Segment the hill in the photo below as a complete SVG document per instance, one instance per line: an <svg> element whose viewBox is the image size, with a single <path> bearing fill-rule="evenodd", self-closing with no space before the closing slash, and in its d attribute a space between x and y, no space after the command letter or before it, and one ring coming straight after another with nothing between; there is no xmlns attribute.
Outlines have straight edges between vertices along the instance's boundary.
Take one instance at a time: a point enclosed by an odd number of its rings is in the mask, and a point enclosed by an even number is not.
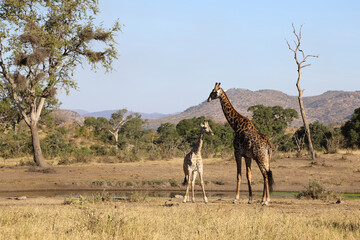
<svg viewBox="0 0 360 240"><path fill-rule="evenodd" d="M350 118L354 110L360 106L360 91L328 91L320 95L303 98L307 116L310 123L316 121L326 124L335 123L339 124ZM297 110L300 116L297 96L291 96L276 90L265 90L253 91L246 89L229 89L226 92L235 109L240 113L248 117L251 117L252 113L246 110L251 106L261 104L265 106L274 106L278 105L284 108L291 108ZM157 119L149 119L148 122L147 128L156 129L163 123L168 122L176 124L183 119L204 116L217 122L225 122L226 120L223 114L219 101L216 100L209 103L205 101L198 105L189 108L181 113ZM295 126L300 126L302 123L300 118L292 123Z"/></svg>

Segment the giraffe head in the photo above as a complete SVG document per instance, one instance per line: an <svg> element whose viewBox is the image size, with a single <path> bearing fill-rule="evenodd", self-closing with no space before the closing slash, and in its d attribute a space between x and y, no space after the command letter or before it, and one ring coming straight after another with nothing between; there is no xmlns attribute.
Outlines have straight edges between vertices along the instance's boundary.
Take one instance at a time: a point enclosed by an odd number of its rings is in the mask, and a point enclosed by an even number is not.
<svg viewBox="0 0 360 240"><path fill-rule="evenodd" d="M209 134L214 135L214 134L211 128L210 127L209 123L207 122L209 121L205 121L203 125L201 122L201 126L202 130L203 131Z"/></svg>
<svg viewBox="0 0 360 240"><path fill-rule="evenodd" d="M214 88L210 94L207 101L210 102L215 99L219 98L221 94L221 92L220 83L215 83L215 87Z"/></svg>

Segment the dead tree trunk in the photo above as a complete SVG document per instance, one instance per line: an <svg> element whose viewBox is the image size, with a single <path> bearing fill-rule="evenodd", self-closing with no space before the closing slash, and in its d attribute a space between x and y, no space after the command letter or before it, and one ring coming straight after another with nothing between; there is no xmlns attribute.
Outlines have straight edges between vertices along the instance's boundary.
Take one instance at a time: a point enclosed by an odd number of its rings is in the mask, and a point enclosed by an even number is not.
<svg viewBox="0 0 360 240"><path fill-rule="evenodd" d="M308 57L319 57L315 55L305 55L302 49L300 49L301 39L301 34L302 24L299 30L299 33L296 33L296 29L295 29L294 25L292 25L293 29L293 32L296 37L296 41L294 41L295 45L295 48L292 48L288 41L286 41L289 48L294 54L294 58L297 65L298 76L296 84L299 93L298 98L299 103L300 111L304 125L306 135L308 140L309 152L313 160L315 160L315 154L312 143L311 138L310 130L306 115L302 97L304 92L304 90L300 88L300 83L302 75L301 70L301 69L309 66L312 64L307 64L303 65ZM302 59L300 61L298 54L300 51Z"/></svg>
<svg viewBox="0 0 360 240"><path fill-rule="evenodd" d="M114 136L115 142L115 147L118 148L118 135L119 129L115 129L114 131L109 130L110 133Z"/></svg>

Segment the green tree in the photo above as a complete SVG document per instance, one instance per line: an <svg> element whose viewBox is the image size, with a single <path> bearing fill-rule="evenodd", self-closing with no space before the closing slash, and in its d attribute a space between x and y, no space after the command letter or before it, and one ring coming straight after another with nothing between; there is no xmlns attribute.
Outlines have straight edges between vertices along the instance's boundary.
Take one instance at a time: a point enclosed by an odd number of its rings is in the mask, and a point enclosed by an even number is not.
<svg viewBox="0 0 360 240"><path fill-rule="evenodd" d="M256 105L248 108L248 112L249 111L253 112L252 121L255 127L262 133L269 137L273 143L279 147L279 151L280 149L284 150L289 148L287 140L290 140L290 137L284 137L286 128L292 123L293 119L299 117L297 112L293 109L285 109L280 106L266 107L262 105Z"/></svg>
<svg viewBox="0 0 360 240"><path fill-rule="evenodd" d="M360 108L356 108L358 109L355 109L353 114L350 120L346 122L345 123L341 128L341 132L345 139L348 147L356 147L354 146L360 147Z"/></svg>
<svg viewBox="0 0 360 240"><path fill-rule="evenodd" d="M139 147L139 144L144 133L143 129L143 125L147 122L141 118L141 114L135 113L130 116L122 127L120 132L123 140L122 139L122 144L129 144L134 146L136 151Z"/></svg>
<svg viewBox="0 0 360 240"><path fill-rule="evenodd" d="M170 158L175 155L176 150L183 140L179 135L174 124L170 123L162 123L157 130L157 132L159 136L155 143L160 147L162 158Z"/></svg>
<svg viewBox="0 0 360 240"><path fill-rule="evenodd" d="M197 118L196 117L189 119L184 119L179 122L176 126L176 130L180 136L184 138L186 143L187 143L191 146L192 146L197 143L200 131L200 124L205 122L204 121L205 118L206 117L202 116Z"/></svg>
<svg viewBox="0 0 360 240"><path fill-rule="evenodd" d="M111 65L117 54L114 37L116 33L121 30L118 21L109 29L94 24L94 17L98 12L98 0L56 0L52 1L44 0L3 0L0 4L0 75L1 87L9 92L26 123L31 130L34 158L37 165L42 166L47 166L41 150L38 129L38 124L46 99L56 96L56 90L60 88L68 92L70 88L76 88L76 82L73 77L74 69L80 64L87 60L94 69L99 62L107 71L111 70ZM103 51L95 51L93 41L102 42Z"/></svg>

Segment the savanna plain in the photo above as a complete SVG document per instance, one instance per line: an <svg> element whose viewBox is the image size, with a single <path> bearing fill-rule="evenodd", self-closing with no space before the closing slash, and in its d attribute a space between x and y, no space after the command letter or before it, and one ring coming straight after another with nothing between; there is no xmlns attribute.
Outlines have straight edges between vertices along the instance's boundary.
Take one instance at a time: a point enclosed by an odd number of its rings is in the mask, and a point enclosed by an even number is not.
<svg viewBox="0 0 360 240"><path fill-rule="evenodd" d="M243 172L240 203L232 204L235 189L236 169L234 159L204 158L204 176L209 203L204 205L200 192L200 185L196 186L196 203L182 203L185 187L181 184L183 179L182 166L182 159L176 158L165 161L145 161L111 164L97 163L60 166L53 162L53 167L44 170L36 167L18 165L20 159L3 162L0 166L0 239L243 239L360 239L360 151L340 151L335 154L319 154L315 163L306 156L296 156L292 154L276 155L271 163L275 184L270 205L261 207L260 201L263 182L258 169L254 161L252 168L252 181L255 194L253 204L246 203L248 197L245 168ZM321 199L296 198L296 194L315 182L324 189Z"/></svg>

